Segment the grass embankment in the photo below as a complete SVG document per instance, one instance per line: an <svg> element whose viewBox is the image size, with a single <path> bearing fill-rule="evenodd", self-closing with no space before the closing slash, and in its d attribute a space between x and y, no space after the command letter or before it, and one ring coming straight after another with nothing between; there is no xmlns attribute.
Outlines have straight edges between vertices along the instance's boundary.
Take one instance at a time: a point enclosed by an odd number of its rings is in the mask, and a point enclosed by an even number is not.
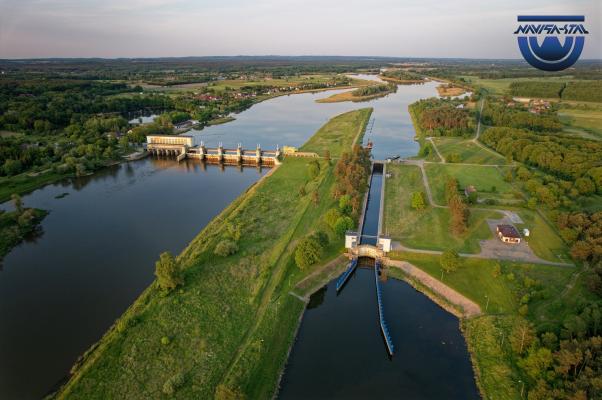
<svg viewBox="0 0 602 400"><path fill-rule="evenodd" d="M344 151L349 151L357 136L357 142L361 144L361 135L364 131L372 111L372 108L365 108L353 112L342 114L333 118L325 125L300 148L300 151L307 152L314 152L323 155L324 150L328 148L331 157L340 157ZM355 136L348 133L354 131L359 134Z"/></svg>
<svg viewBox="0 0 602 400"><path fill-rule="evenodd" d="M468 229L464 234L457 236L452 234L449 229L450 221L450 211L445 208L438 208L427 205L424 210L417 211L411 207L411 197L413 192L426 192L419 167L411 165L401 165L389 164L386 171L392 175L386 180L385 189L384 231L394 239L411 248L433 250L444 250L451 247L466 253L476 253L480 251L479 240L491 238L492 234L485 220L489 218L501 218L500 214L494 211L472 210L469 220ZM429 200L425 196L425 203Z"/></svg>
<svg viewBox="0 0 602 400"><path fill-rule="evenodd" d="M24 173L10 177L0 177L0 203L9 200L12 194L17 194L21 195L32 191L48 184L73 176L73 174L62 174L49 171L36 174Z"/></svg>
<svg viewBox="0 0 602 400"><path fill-rule="evenodd" d="M304 306L303 302L289 293L297 282L321 267L316 265L303 272L296 267L293 254L297 240L317 229L323 229L322 215L335 204L331 192L334 181L333 166L321 161L321 173L315 180L310 180L307 166L313 160L289 158L270 175L237 199L205 228L178 257L186 282L182 289L165 295L154 284L150 286L85 357L69 381L56 396L60 399L151 398L162 397L174 387L169 382L177 382L173 398L270 398L274 392L279 373L283 366ZM220 258L214 254L215 245L234 230L240 232L237 254ZM322 257L325 262L337 257L343 246L342 239L332 237ZM351 142L358 133L357 126L348 125L345 140ZM364 125L370 114L362 110L344 114L352 121L358 112L365 116ZM319 201L317 205L312 201L314 191L318 192ZM308 194L302 195L299 190L303 185Z"/></svg>
<svg viewBox="0 0 602 400"><path fill-rule="evenodd" d="M505 158L491 151L487 151L482 148L471 140L454 137L435 137L433 140L442 156L449 162L455 158L456 158L458 163L489 164L504 165L508 163Z"/></svg>
<svg viewBox="0 0 602 400"><path fill-rule="evenodd" d="M367 101L386 96L396 91L396 85L377 83L373 85L365 87L361 87L357 89L335 94L325 98L317 99L316 102L321 103L329 103L350 101L355 102L360 102ZM366 88L368 89L375 88L374 92L369 91L364 94ZM377 90L376 89L382 88L383 89Z"/></svg>

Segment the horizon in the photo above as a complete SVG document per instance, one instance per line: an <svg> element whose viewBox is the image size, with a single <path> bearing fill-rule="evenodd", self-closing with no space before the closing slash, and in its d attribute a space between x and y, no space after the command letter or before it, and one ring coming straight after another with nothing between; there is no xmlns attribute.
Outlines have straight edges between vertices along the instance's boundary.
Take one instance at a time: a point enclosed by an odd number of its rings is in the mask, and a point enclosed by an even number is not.
<svg viewBox="0 0 602 400"><path fill-rule="evenodd" d="M248 54L281 56L322 54L326 56L357 57L363 54L377 54L381 57L432 59L521 59L513 32L518 14L573 14L586 16L585 24L589 32L582 59L602 60L602 43L598 28L602 20L600 4L597 0L577 0L567 4L561 0L535 0L526 5L521 0L512 0L494 4L471 0L461 0L443 4L435 0L377 0L368 6L356 1L331 0L326 2L315 0L289 0L283 1L263 0L250 4L237 0L221 2L206 0L199 2L188 0L137 0L123 4L117 0L54 1L42 0L5 0L0 6L0 59L98 58L107 59L212 57L233 57Z"/></svg>

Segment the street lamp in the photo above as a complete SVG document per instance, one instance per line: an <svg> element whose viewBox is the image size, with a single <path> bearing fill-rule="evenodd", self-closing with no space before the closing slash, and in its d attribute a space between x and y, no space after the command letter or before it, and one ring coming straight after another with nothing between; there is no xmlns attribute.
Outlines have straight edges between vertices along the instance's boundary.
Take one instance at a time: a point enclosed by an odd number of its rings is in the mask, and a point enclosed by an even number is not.
<svg viewBox="0 0 602 400"><path fill-rule="evenodd" d="M486 311L487 313L490 297L489 299L488 295L485 295L486 300L487 298L486 307Z"/></svg>
<svg viewBox="0 0 602 400"><path fill-rule="evenodd" d="M521 399L523 398L524 386L524 382L521 380L517 381L520 383L521 383L521 388L520 395Z"/></svg>

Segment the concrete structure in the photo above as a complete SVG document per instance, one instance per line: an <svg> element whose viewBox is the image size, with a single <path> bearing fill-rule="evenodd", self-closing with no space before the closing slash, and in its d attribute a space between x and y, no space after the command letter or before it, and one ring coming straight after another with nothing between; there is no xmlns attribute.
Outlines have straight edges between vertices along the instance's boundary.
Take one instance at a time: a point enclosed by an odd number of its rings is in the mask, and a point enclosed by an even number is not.
<svg viewBox="0 0 602 400"><path fill-rule="evenodd" d="M502 242L513 244L518 244L522 241L519 233L517 229L513 225L505 224L501 224L496 226L496 231L498 236Z"/></svg>
<svg viewBox="0 0 602 400"><path fill-rule="evenodd" d="M193 136L183 135L149 135L147 138L147 149L150 154L157 155L176 156L178 161L188 158L198 159L210 163L219 163L237 165L273 165L278 164L281 153L278 147L273 151L261 149L260 145L257 145L256 149L250 150L243 149L241 144L238 144L236 149L225 149L220 141L217 148L207 148L202 141L200 145L195 146L193 142Z"/></svg>
<svg viewBox="0 0 602 400"><path fill-rule="evenodd" d="M356 247L359 241L359 236L357 232L349 231L347 231L345 235L345 248L348 249L352 249Z"/></svg>
<svg viewBox="0 0 602 400"><path fill-rule="evenodd" d="M387 253L391 251L392 245L391 237L383 235L378 237L377 246L385 253Z"/></svg>

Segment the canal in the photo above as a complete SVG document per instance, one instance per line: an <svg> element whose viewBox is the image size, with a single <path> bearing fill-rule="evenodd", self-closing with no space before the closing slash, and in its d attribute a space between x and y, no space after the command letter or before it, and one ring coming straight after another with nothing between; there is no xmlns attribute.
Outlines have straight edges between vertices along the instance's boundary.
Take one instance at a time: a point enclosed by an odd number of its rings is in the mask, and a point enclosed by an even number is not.
<svg viewBox="0 0 602 400"><path fill-rule="evenodd" d="M154 262L162 251L168 250L176 254L217 214L265 173L266 169L205 166L193 160L178 164L171 160L144 159L106 169L89 177L68 180L39 189L23 197L25 206L42 208L51 211L42 224L43 234L19 246L7 255L0 270L0 399L37 399L47 393L63 380L78 356L97 340L153 279ZM436 95L434 82L422 85L400 86L397 93L366 103L316 103L315 99L337 92L283 96L263 102L235 116L236 121L190 132L209 146L222 142L229 147L241 142L245 148L261 144L265 150L280 145L300 146L331 116L353 109L373 106L375 122L371 139L375 144L374 156L378 159L393 155L409 156L416 153L418 146L413 140L414 132L406 106L419 99ZM422 297L417 293L404 300L388 292L395 304L421 302ZM311 329L312 308L305 316L298 344L303 342L302 333ZM338 307L327 294L323 306L314 309L323 313L330 307ZM431 318L439 312L436 306L425 317ZM362 273L358 271L352 287L357 286ZM354 289L346 288L344 296L353 296ZM374 318L372 306L365 306L367 312ZM451 326L457 331L457 321L452 319Z"/></svg>

